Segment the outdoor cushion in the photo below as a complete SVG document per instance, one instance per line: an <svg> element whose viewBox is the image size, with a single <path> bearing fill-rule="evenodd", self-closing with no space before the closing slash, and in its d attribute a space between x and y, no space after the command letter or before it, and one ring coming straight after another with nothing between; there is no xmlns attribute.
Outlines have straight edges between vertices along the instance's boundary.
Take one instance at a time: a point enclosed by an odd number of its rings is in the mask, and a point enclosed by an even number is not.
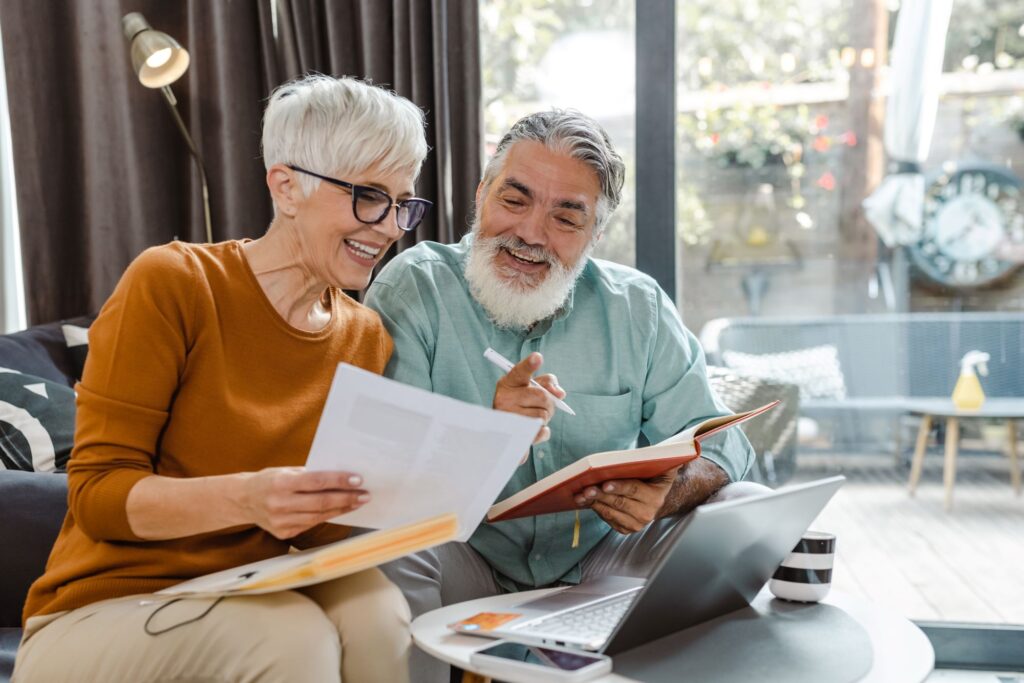
<svg viewBox="0 0 1024 683"><path fill-rule="evenodd" d="M842 399L846 397L846 388L835 345L827 344L787 352L756 354L727 350L722 353L723 362L729 368L741 374L795 385L799 387L801 400L820 399Z"/></svg>

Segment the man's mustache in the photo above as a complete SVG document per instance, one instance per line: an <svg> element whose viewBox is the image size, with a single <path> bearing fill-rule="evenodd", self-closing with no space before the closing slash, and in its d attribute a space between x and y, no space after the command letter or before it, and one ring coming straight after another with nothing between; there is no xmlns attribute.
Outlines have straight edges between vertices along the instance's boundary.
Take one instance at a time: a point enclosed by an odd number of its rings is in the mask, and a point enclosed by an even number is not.
<svg viewBox="0 0 1024 683"><path fill-rule="evenodd" d="M498 248L504 248L515 251L531 260L538 261L543 261L550 264L555 262L553 254L543 247L528 244L518 237L510 236L499 236L492 238L492 244Z"/></svg>

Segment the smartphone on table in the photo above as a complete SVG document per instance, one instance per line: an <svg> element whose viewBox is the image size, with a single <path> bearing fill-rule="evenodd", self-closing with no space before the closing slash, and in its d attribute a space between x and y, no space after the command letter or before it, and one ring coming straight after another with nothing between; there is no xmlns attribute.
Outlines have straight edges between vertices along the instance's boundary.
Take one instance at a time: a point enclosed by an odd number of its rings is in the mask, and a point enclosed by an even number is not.
<svg viewBox="0 0 1024 683"><path fill-rule="evenodd" d="M479 673L513 683L549 682L554 683L578 683L612 672L612 658L602 654L549 646L530 645L502 640L470 654L470 663Z"/></svg>

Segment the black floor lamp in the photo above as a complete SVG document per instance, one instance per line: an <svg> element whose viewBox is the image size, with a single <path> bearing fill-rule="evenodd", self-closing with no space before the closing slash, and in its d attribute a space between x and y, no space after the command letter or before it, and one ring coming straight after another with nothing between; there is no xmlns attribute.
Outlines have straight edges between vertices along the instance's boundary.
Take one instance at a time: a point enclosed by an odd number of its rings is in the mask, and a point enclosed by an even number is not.
<svg viewBox="0 0 1024 683"><path fill-rule="evenodd" d="M177 41L168 35L152 28L141 13L133 12L122 17L123 34L128 42L132 67L142 85L161 91L176 123L198 167L201 182L206 234L207 241L213 243L207 179L204 166L196 146L176 106L177 102L170 85L180 78L188 68L190 61L188 53Z"/></svg>

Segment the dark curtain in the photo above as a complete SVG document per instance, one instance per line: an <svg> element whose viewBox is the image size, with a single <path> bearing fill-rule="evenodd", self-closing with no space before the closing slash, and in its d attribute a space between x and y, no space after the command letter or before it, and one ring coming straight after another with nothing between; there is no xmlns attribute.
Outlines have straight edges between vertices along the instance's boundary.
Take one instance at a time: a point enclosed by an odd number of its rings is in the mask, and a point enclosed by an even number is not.
<svg viewBox="0 0 1024 683"><path fill-rule="evenodd" d="M468 231L475 192L480 177L482 158L482 120L477 1L445 0L279 0L278 47L274 65L282 81L310 72L363 77L405 96L425 110L427 122L427 139L431 150L417 184L417 193L435 202L435 209L414 234L401 238L399 250L425 239L453 243Z"/></svg>
<svg viewBox="0 0 1024 683"><path fill-rule="evenodd" d="M186 76L172 86L180 111L205 161L215 241L263 234L272 214L259 147L261 117L266 98L276 85L309 71L364 76L393 88L427 110L430 153L417 191L439 205L431 220L402 243L426 239L452 241L465 232L481 164L480 94L476 4L442 0L279 1L275 35L270 0L234 2L140 0L56 1L0 3L29 324L98 311L129 262L145 248L175 239L205 241L199 175L160 93L140 86L132 71L120 23L123 14L139 10L154 27L179 40L192 56Z"/></svg>
<svg viewBox="0 0 1024 683"><path fill-rule="evenodd" d="M193 60L185 77L172 86L181 112L203 156L208 171L214 240L261 234L271 214L258 155L261 105L272 83L261 54L270 50L259 22L266 20L269 0L246 2L167 2L159 0L104 0L100 2L57 1L53 2L4 2L0 7L8 89L28 316L31 324L92 312L101 306L129 262L144 248L176 239L205 241L199 177L160 92L143 87L134 76L121 30L121 15L140 10L154 28L170 34L188 49Z"/></svg>

